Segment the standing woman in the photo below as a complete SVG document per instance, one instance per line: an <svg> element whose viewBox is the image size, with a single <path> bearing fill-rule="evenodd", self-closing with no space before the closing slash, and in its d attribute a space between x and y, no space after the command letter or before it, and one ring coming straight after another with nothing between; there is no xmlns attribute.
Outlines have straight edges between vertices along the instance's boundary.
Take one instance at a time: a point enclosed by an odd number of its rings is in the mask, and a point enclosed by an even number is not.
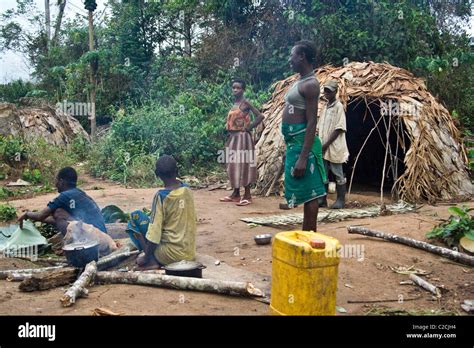
<svg viewBox="0 0 474 348"><path fill-rule="evenodd" d="M304 203L304 215L302 231L317 231L318 198L326 196L326 192L323 184L326 180L322 154L322 147L320 139L315 135L320 87L319 82L315 76L314 69L316 53L313 43L305 40L296 43L291 51L289 62L292 69L300 75L299 79L291 86L285 96L285 107L282 120L282 132L286 145L285 172L285 197L290 208Z"/></svg>
<svg viewBox="0 0 474 348"><path fill-rule="evenodd" d="M231 195L220 199L221 202L235 202L239 206L243 206L251 204L252 200L250 190L250 185L256 182L257 174L256 166L255 149L252 137L251 131L262 122L264 118L260 111L244 98L244 93L246 86L245 81L238 79L232 80L232 91L234 98L234 103L227 117L226 128L228 132L228 138L225 151L226 155L227 169L228 177L233 191ZM241 199L240 192L240 186L245 188L244 196ZM250 111L256 116L254 122L251 122Z"/></svg>

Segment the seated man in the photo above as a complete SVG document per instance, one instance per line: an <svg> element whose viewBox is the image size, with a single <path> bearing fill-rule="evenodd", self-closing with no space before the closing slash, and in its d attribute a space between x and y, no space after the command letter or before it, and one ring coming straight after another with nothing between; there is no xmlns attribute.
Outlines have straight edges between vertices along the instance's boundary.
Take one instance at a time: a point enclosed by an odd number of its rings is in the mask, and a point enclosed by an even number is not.
<svg viewBox="0 0 474 348"><path fill-rule="evenodd" d="M155 195L153 200L150 219L143 211L135 211L131 213L131 219L128 225L127 230L133 242L144 254L137 259L137 264L141 267L154 267L164 265L183 260L194 260L195 254L196 217L192 192L188 186L177 179L177 165L174 158L164 154L156 162L155 174L163 181L165 188L158 191Z"/></svg>
<svg viewBox="0 0 474 348"><path fill-rule="evenodd" d="M72 167L65 167L58 172L56 179L55 186L60 194L55 199L48 203L47 207L39 212L34 212L28 211L19 217L18 220L22 228L23 220L28 219L34 221L40 221L54 225L60 231L63 236L66 234L69 222L74 221L81 221L84 223L92 225L106 234L106 230L105 223L100 210L94 200L81 190L76 187L77 183L77 173Z"/></svg>

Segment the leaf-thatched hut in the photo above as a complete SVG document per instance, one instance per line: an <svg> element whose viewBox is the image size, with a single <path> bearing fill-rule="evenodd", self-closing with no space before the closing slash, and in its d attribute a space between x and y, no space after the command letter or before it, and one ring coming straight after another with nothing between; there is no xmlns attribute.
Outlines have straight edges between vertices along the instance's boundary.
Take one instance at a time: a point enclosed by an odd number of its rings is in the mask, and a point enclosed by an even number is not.
<svg viewBox="0 0 474 348"><path fill-rule="evenodd" d="M75 137L80 136L89 140L89 136L83 128L77 119L67 113L62 112L58 109L54 109L46 103L38 103L29 101L28 98L21 98L22 105L17 107L16 105L9 103L0 103L0 136L6 136L10 135L23 137L26 141L33 141L40 138L44 139L49 144L60 146L66 145L71 143Z"/></svg>
<svg viewBox="0 0 474 348"><path fill-rule="evenodd" d="M446 108L429 93L422 79L414 77L409 71L384 63L364 62L353 62L342 67L324 66L317 70L316 74L322 86L331 78L339 81L338 96L346 109L347 129L347 140L350 153L350 158L346 166L346 173L350 187L354 183L375 183L379 186L390 186L394 194L407 201L427 200L431 202L469 196L473 195L473 186L467 170L467 156L460 137L460 133ZM271 99L262 107L265 117L264 128L260 133L256 148L258 163L258 175L257 190L260 194L267 195L282 191L283 156L285 147L280 130L281 117L285 105L284 95L293 82L297 79L297 74L275 84L275 89ZM319 109L325 103L321 99Z"/></svg>

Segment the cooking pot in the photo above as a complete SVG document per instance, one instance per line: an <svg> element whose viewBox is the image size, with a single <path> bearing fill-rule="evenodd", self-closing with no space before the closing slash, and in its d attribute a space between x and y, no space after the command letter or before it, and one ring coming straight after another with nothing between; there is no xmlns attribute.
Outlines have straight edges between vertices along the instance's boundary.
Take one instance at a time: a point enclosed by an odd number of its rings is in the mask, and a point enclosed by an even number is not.
<svg viewBox="0 0 474 348"><path fill-rule="evenodd" d="M97 261L99 258L99 243L95 241L90 241L88 242L80 242L72 243L65 245L62 249L69 264L75 267L82 268L86 266L89 262L93 261Z"/></svg>
<svg viewBox="0 0 474 348"><path fill-rule="evenodd" d="M182 261L176 262L168 265L164 267L166 275L189 277L202 278L202 270L207 267L198 262L192 261L188 261L184 260Z"/></svg>

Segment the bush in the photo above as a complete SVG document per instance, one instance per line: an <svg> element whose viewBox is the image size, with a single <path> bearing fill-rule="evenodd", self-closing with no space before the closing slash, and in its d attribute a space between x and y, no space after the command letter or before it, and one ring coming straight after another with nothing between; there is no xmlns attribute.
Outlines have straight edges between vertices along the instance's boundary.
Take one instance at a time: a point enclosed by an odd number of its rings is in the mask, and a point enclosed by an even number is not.
<svg viewBox="0 0 474 348"><path fill-rule="evenodd" d="M92 147L90 142L85 137L81 136L77 136L77 137L73 139L72 143L70 144L69 149L71 151L71 155L78 161L83 161L87 159L90 155L90 154Z"/></svg>
<svg viewBox="0 0 474 348"><path fill-rule="evenodd" d="M31 183L37 184L42 182L43 180L43 178L40 170L38 169L33 169L31 170L27 168L27 169L24 170L22 175L22 179L27 181Z"/></svg>
<svg viewBox="0 0 474 348"><path fill-rule="evenodd" d="M53 186L58 171L64 167L73 165L74 161L73 155L66 149L49 144L43 139L38 139L37 141L26 144L27 160L27 168L34 168L39 172L41 179L35 183L41 183L47 186Z"/></svg>
<svg viewBox="0 0 474 348"><path fill-rule="evenodd" d="M174 156L178 163L180 176L187 175L204 176L211 170L215 170L222 167L217 161L218 151L224 147L225 137L225 124L227 113L232 105L230 82L230 76L225 76L224 82L213 84L202 82L198 89L182 91L173 99L167 101L167 105L157 101L152 101L141 107L130 109L124 112L117 113L110 130L94 147L89 164L91 173L97 176L102 176L126 183L131 183L141 186L153 185L156 181L153 171L156 159L163 154L168 154ZM268 96L264 93L255 96L251 88L247 88L246 95L248 99L254 101L256 106L260 107L260 101Z"/></svg>
<svg viewBox="0 0 474 348"><path fill-rule="evenodd" d="M16 218L16 209L12 206L8 204L0 204L0 221L8 221L12 220Z"/></svg>
<svg viewBox="0 0 474 348"><path fill-rule="evenodd" d="M72 165L75 160L75 156L71 150L66 149L53 145L47 143L44 139L40 139L26 143L22 138L10 136L4 137L0 137L0 162L3 162L2 173L7 173L12 176L21 177L25 180L35 184L42 184L45 186L53 186L56 174L63 167ZM6 197L5 191L0 196Z"/></svg>
<svg viewBox="0 0 474 348"><path fill-rule="evenodd" d="M21 161L25 159L27 151L22 139L17 137L10 136L4 137L0 136L0 160L10 165L10 166L17 167Z"/></svg>
<svg viewBox="0 0 474 348"><path fill-rule="evenodd" d="M27 96L34 88L33 84L30 82L25 82L20 79L19 80L13 81L9 83L0 85L0 101L4 102L17 103L19 98Z"/></svg>

